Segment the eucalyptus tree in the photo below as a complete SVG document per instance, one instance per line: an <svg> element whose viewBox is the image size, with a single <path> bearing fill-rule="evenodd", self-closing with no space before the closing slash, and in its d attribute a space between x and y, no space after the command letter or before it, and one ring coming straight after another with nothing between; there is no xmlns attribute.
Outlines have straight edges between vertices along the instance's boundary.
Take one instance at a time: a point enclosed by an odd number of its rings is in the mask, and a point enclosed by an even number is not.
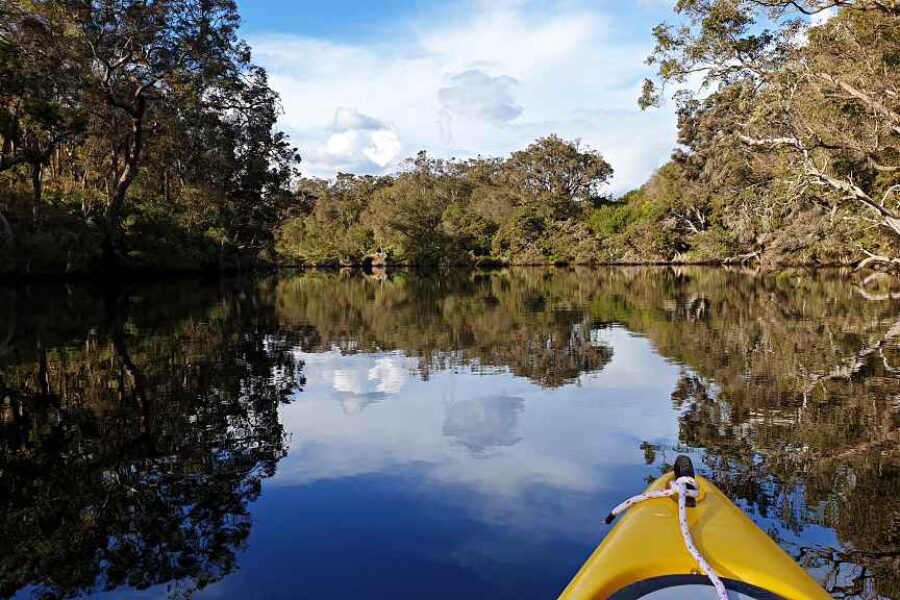
<svg viewBox="0 0 900 600"><path fill-rule="evenodd" d="M12 218L0 218L0 244L9 247L3 258L4 267L48 269L93 269L100 260L110 267L211 267L218 252L220 265L232 250L251 253L255 259L273 252L275 225L291 202L290 186L296 175L297 152L276 125L281 109L279 97L270 85L265 70L252 63L250 48L238 35L240 20L235 0L1 0L0 9L0 183L3 187L3 211ZM22 200L27 175L33 181L33 215L37 218L43 186L54 195L52 217L28 227L23 219ZM56 247L49 241L63 238L67 241ZM174 252L160 252L160 245L168 245Z"/></svg>
<svg viewBox="0 0 900 600"><path fill-rule="evenodd" d="M84 133L85 119L79 75L82 66L71 51L70 39L58 5L48 4L42 14L36 14L20 3L4 2L0 7L0 136L3 145L0 154L0 172L23 164L29 167L33 191L32 214L37 218L42 195L43 170L56 150L64 144L76 141Z"/></svg>
<svg viewBox="0 0 900 600"><path fill-rule="evenodd" d="M563 218L574 216L581 207L589 206L602 197L602 190L613 174L613 170L600 153L582 147L578 141L572 142L566 141L555 135L538 139L523 150L512 153L504 166L504 173L509 184L520 192L518 201L522 204L545 205L555 216Z"/></svg>
<svg viewBox="0 0 900 600"><path fill-rule="evenodd" d="M229 189L225 197L226 203L223 230L227 241L241 249L258 249L274 254L274 230L294 203L294 196L289 186L299 174L296 167L301 158L286 135L275 127L281 109L278 95L269 86L268 77L264 69L254 66L242 80L235 96L236 106L223 118L233 137L231 156L233 167L227 171Z"/></svg>
<svg viewBox="0 0 900 600"><path fill-rule="evenodd" d="M250 59L249 48L236 37L239 18L234 0L96 0L89 2L70 0L66 3L79 34L78 39L90 67L84 73L85 85L94 96L92 104L97 107L92 125L111 143L112 150L108 168L105 219L104 256L109 263L115 262L116 239L129 189L137 177L144 159L148 136L152 137L165 113L178 114L183 107L202 103L226 109L225 100Z"/></svg>
<svg viewBox="0 0 900 600"><path fill-rule="evenodd" d="M715 133L705 140L706 147L738 147L748 161L763 160L773 180L793 185L779 186L780 202L819 204L839 218L823 219L820 226L827 229L846 218L858 221L857 243L872 226L889 232L888 246L893 249L900 240L900 199L897 195L900 169L900 75L895 60L900 47L900 4L887 0L679 0L674 8L681 22L655 27L657 45L648 62L658 68L657 78L645 82L641 103L645 107L659 103L672 85L685 119L715 118ZM863 248L870 259L899 263L892 255L876 255ZM718 92L705 97L696 94L696 83ZM822 15L820 23L811 27L808 15Z"/></svg>
<svg viewBox="0 0 900 600"><path fill-rule="evenodd" d="M287 257L309 263L358 263L380 248L391 261L432 265L458 265L490 259L518 262L589 261L596 257L593 236L583 222L587 210L604 199L604 187L612 175L612 168L600 153L552 134L505 158L435 159L423 151L406 161L400 174L382 177L339 175L332 184L317 187L307 214L291 216L278 228L278 250Z"/></svg>

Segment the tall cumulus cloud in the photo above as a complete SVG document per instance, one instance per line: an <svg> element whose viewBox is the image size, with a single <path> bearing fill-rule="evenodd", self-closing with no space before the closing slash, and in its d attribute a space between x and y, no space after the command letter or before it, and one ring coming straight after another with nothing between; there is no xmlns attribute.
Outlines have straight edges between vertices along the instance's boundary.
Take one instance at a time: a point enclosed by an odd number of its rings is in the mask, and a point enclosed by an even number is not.
<svg viewBox="0 0 900 600"><path fill-rule="evenodd" d="M579 138L602 153L617 171L610 191L620 193L640 185L668 158L677 136L673 102L658 110L642 112L637 105L642 79L653 72L643 61L654 47L648 24L670 17L670 0L642 0L633 3L595 2L539 2L535 0L477 0L470 4L462 2L391 21L390 33L352 41L300 35L258 34L251 40L257 60L269 69L273 86L280 92L285 110L280 122L300 147L307 175L332 177L336 172L383 173L399 168L399 159L422 149L440 157L502 156L526 146L539 137L554 133L569 139Z"/></svg>
<svg viewBox="0 0 900 600"><path fill-rule="evenodd" d="M374 168L383 169L389 166L400 154L403 146L400 137L390 126L378 119L360 112L354 108L341 106L335 110L329 135L316 158L340 165L345 169L366 172Z"/></svg>
<svg viewBox="0 0 900 600"><path fill-rule="evenodd" d="M521 114L523 109L513 98L513 88L519 84L517 80L508 76L491 76L479 69L471 69L449 77L448 85L438 90L438 97L442 108L452 114L471 117L497 123L503 123L513 120Z"/></svg>

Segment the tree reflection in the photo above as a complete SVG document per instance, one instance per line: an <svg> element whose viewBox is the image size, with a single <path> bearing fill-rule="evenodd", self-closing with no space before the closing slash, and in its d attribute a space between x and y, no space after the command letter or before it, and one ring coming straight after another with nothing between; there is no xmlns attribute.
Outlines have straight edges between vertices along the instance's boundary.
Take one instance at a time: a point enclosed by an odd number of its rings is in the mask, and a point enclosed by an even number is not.
<svg viewBox="0 0 900 600"><path fill-rule="evenodd" d="M839 598L900 597L900 379L895 368L900 330L897 302L883 295L874 302L857 293L851 282L842 278L799 274L770 279L713 270L648 277L646 273L616 275L619 287L607 284L606 290L620 290L629 310L609 310L610 301L604 297L600 314L619 319L632 330L643 334L663 353L685 366L672 393L672 404L679 412L680 445L702 451L707 474L728 494L769 525L768 530ZM842 545L838 548L801 544L791 541L813 524L833 529ZM705 319L683 318L691 314L689 297L707 298ZM657 448L643 444L649 463L657 462Z"/></svg>
<svg viewBox="0 0 900 600"><path fill-rule="evenodd" d="M706 472L841 598L900 597L900 302L885 279L859 284L842 274L791 272L769 277L734 270L668 269L531 270L433 275L308 274L228 287L183 284L96 296L75 289L0 291L0 563L0 592L60 596L127 585L140 588L168 581L174 593L188 594L231 571L251 526L247 506L286 449L276 408L303 379L290 351L316 352L337 349L344 353L401 350L425 379L439 369L507 370L547 388L577 383L583 374L601 371L615 357L600 330L615 325L646 338L659 353L683 369L670 396L679 418L679 447L702 456ZM443 431L469 452L481 454L515 443L525 400L503 397L459 400L449 408ZM813 524L835 532L837 547L797 542ZM381 391L363 386L347 396L346 412L358 412ZM647 462L664 468L675 452L650 442L641 445Z"/></svg>
<svg viewBox="0 0 900 600"><path fill-rule="evenodd" d="M128 585L139 589L167 581L173 594L188 594L234 570L236 553L247 538L251 524L247 505L260 494L260 480L273 474L286 445L276 409L303 380L288 351L290 339L278 332L270 289L262 288L220 295L198 304L196 296L172 298L161 288L136 297L106 292L99 316L57 330L53 322L62 319L66 306L18 320L13 347L0 372L0 502L3 534L0 538L0 590L5 597L23 588L40 597L58 597ZM48 329L70 338L46 344ZM20 291L12 301L21 305L28 291ZM179 314L180 301L192 307ZM66 299L71 308L83 299Z"/></svg>
<svg viewBox="0 0 900 600"><path fill-rule="evenodd" d="M314 351L336 347L345 352L398 349L420 358L423 378L432 370L466 365L479 369L505 368L549 388L571 383L584 373L600 371L613 357L612 349L597 341L596 330L614 323L647 338L660 354L684 367L671 398L679 414L680 446L701 452L710 476L810 567L838 597L900 596L900 370L900 305L894 292L872 289L873 284L839 273L785 272L773 277L725 269L627 269L515 270L492 274L458 274L442 277L393 276L373 281L355 276L314 275L281 281L278 293L279 313L286 326L304 331L305 349ZM480 427L504 428L507 421L472 405L460 405L444 429L475 450L506 440L505 433L479 435ZM841 543L839 548L793 546L791 540L813 524L833 529ZM666 450L650 443L641 446L649 462L666 466ZM483 422L462 424L470 415L484 415Z"/></svg>
<svg viewBox="0 0 900 600"><path fill-rule="evenodd" d="M419 373L426 379L431 370L467 366L482 370L504 368L550 388L575 381L581 374L600 371L613 358L610 346L591 340L592 322L581 299L595 290L593 282L551 271L531 270L489 274L454 273L443 276L410 276L403 274L393 278L373 280L353 275L307 275L281 281L278 290L279 313L285 326L302 331L303 349L312 352L338 348L345 353L401 349L420 360Z"/></svg>

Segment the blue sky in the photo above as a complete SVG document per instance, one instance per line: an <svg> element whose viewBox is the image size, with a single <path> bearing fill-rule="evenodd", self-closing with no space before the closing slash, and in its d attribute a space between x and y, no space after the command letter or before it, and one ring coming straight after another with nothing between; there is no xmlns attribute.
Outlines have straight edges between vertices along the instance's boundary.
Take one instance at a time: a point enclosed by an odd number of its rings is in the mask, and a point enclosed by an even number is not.
<svg viewBox="0 0 900 600"><path fill-rule="evenodd" d="M240 0L244 36L253 45L255 61L269 69L273 85L281 94L285 111L280 123L301 150L305 175L329 177L340 171L375 173L394 172L404 158L422 149L442 158L508 154L541 136L556 133L601 151L617 170L611 191L621 192L641 184L668 157L675 142L675 122L672 106L641 113L636 102L642 80L649 72L643 61L653 45L650 28L671 16L671 0L597 0L593 1L465 0L454 2L427 0L334 1Z"/></svg>

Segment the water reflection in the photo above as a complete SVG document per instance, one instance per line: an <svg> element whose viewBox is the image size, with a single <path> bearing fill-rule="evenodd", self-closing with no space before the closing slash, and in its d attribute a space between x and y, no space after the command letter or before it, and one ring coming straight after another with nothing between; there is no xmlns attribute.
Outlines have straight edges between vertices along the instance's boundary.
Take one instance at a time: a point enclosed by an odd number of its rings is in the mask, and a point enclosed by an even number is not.
<svg viewBox="0 0 900 600"><path fill-rule="evenodd" d="M488 275L459 273L411 277L403 276L388 280L375 281L359 276L308 275L279 282L278 311L285 324L309 332L302 347L313 352L337 348L346 353L401 349L413 356L425 358L419 369L426 378L430 369L444 369L475 362L486 370L499 366L551 388L573 382L583 373L598 371L612 358L611 348L591 342L591 322L582 304L588 291L580 281L567 277L555 277L547 271L532 271L513 275L506 273Z"/></svg>
<svg viewBox="0 0 900 600"><path fill-rule="evenodd" d="M521 438L515 433L520 415L523 411L525 402L523 398L510 396L497 395L456 401L448 406L443 429L443 434L454 439L458 444L476 454L484 453L495 447L515 445Z"/></svg>
<svg viewBox="0 0 900 600"><path fill-rule="evenodd" d="M4 311L8 336L0 377L0 515L0 591L5 597L24 589L31 596L60 597L125 586L141 589L164 583L172 583L172 593L189 594L233 571L252 524L248 504L260 494L262 479L271 476L286 447L277 411L301 381L297 364L289 358L287 337L278 335L270 302L262 302L257 290L197 306L192 302L207 289L149 289L137 296L111 291L99 299L60 288L42 290L36 299L30 290L6 291ZM53 308L37 311L29 307L53 297Z"/></svg>
<svg viewBox="0 0 900 600"><path fill-rule="evenodd" d="M900 597L900 306L887 278L858 283L840 273L791 273L768 277L734 271L653 269L533 270L487 274L393 275L372 279L356 274L309 274L221 286L184 283L99 294L78 287L0 291L0 478L5 537L0 541L0 583L3 594L62 596L122 589L205 595L271 597L423 594L445 597L549 597L558 592L603 533L602 512L667 468L678 451L690 451L706 473L839 598Z"/></svg>

